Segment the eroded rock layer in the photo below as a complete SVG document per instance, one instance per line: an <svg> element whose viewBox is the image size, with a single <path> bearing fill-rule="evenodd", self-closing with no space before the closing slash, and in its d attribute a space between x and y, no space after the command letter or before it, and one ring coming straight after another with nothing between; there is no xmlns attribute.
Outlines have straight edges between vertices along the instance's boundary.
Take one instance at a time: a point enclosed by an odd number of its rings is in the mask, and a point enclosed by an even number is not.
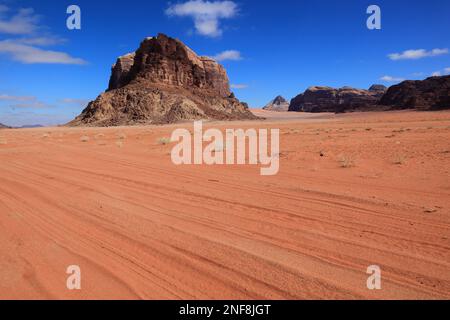
<svg viewBox="0 0 450 320"><path fill-rule="evenodd" d="M389 106L392 109L407 109L430 110L437 110L450 109L450 76L444 76L440 77L433 77L420 81L405 81L397 85L392 86L381 99L380 104L385 106Z"/></svg>
<svg viewBox="0 0 450 320"><path fill-rule="evenodd" d="M386 87L379 85L373 85L369 90L357 89L350 87L345 87L337 89L329 87L317 86L310 87L303 93L292 99L289 107L289 111L311 112L334 112L357 111L365 111L375 108L378 102L386 90Z"/></svg>
<svg viewBox="0 0 450 320"><path fill-rule="evenodd" d="M152 124L171 123L184 120L194 120L203 119L226 120L251 119L257 118L249 111L247 104L241 102L231 93L228 76L224 68L213 59L199 56L180 41L159 33L157 37L147 38L143 41L137 51L118 58L112 69L108 90L88 105L81 115L68 125L108 126L140 124Z"/></svg>

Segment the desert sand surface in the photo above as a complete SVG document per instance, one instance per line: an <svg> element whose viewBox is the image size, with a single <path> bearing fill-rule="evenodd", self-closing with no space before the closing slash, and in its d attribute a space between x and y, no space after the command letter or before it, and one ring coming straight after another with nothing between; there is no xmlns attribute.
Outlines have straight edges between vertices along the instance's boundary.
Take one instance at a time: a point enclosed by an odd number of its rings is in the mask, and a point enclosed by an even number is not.
<svg viewBox="0 0 450 320"><path fill-rule="evenodd" d="M259 166L174 166L170 157L172 144L162 144L160 139L170 137L173 128L186 127L192 130L192 124L157 126L103 128L43 128L0 131L0 299L413 299L450 299L450 112L425 113L406 111L385 113L360 113L337 115L276 114L258 113L267 120L207 123L204 127L235 128L279 128L281 132L280 173L275 176L259 176ZM369 265L379 265L382 271L382 290L368 290L366 269ZM81 290L70 291L66 287L66 268L77 264L81 269Z"/></svg>

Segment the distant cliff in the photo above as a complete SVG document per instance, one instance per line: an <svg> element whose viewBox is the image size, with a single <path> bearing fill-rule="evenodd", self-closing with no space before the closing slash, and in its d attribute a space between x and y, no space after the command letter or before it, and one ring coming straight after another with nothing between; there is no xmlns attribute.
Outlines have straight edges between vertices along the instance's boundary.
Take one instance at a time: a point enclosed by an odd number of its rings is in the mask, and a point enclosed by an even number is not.
<svg viewBox="0 0 450 320"><path fill-rule="evenodd" d="M292 99L289 107L289 111L311 112L334 112L357 111L363 111L375 109L378 102L387 89L385 86L379 85L373 85L369 90L357 89L350 87L345 87L337 89L329 87L315 86L309 88L303 93Z"/></svg>
<svg viewBox="0 0 450 320"><path fill-rule="evenodd" d="M391 109L407 109L430 110L437 110L450 109L450 76L442 76L440 77L433 77L420 81L405 81L397 85L392 86L380 100L380 105L387 106Z"/></svg>

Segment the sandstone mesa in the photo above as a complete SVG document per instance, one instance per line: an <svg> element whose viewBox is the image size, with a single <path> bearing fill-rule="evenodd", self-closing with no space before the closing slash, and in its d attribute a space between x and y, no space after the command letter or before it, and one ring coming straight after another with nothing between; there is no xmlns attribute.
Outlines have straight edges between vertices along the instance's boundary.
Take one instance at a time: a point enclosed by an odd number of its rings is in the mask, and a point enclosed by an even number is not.
<svg viewBox="0 0 450 320"><path fill-rule="evenodd" d="M247 104L239 101L230 90L229 80L225 69L214 60L208 57L199 56L193 51L180 41L162 34L158 36L144 39L136 52L119 57L113 66L108 89L88 105L79 116L67 125L72 126L112 126L142 124L159 124L172 123L185 120L228 120L257 119L250 111Z"/></svg>

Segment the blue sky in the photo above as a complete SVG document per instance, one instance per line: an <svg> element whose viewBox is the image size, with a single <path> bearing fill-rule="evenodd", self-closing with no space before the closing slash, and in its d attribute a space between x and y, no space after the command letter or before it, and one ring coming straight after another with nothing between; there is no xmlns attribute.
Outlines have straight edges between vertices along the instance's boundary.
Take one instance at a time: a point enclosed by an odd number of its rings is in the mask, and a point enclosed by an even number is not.
<svg viewBox="0 0 450 320"><path fill-rule="evenodd" d="M192 1L128 0L125 4L114 1L62 0L0 0L0 122L15 126L27 124L59 124L70 120L81 112L87 101L94 99L107 87L111 66L118 56L135 50L143 38L161 32L180 39L201 55L216 56L226 68L237 97L255 107L260 107L279 94L289 99L302 92L311 85L348 86L367 88L373 83L394 84L403 79L423 79L432 75L450 73L450 18L450 1L444 0L412 1L402 0L389 1L341 0L317 1L295 0L263 1L259 0L211 1L196 0ZM81 8L81 30L68 30L66 26L67 6L75 4ZM381 9L381 30L369 30L366 26L367 6L377 4Z"/></svg>

